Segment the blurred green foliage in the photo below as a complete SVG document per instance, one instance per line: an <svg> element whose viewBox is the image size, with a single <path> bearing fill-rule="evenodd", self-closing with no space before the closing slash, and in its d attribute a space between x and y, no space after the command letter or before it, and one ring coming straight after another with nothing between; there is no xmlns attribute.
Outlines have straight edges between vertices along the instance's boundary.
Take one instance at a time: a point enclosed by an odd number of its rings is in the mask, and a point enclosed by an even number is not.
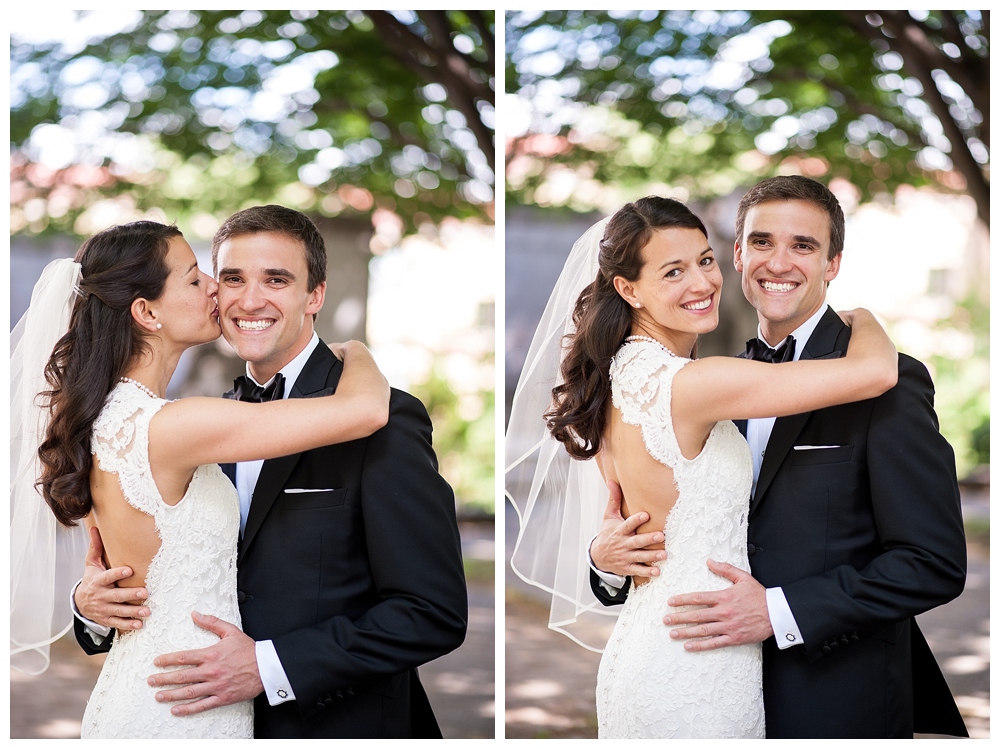
<svg viewBox="0 0 1000 749"><path fill-rule="evenodd" d="M965 529L967 541L972 544L985 548L986 552L989 553L990 541L990 522L988 518L970 518L965 521Z"/></svg>
<svg viewBox="0 0 1000 749"><path fill-rule="evenodd" d="M11 129L12 207L28 206L26 220L11 221L15 230L73 232L77 216L106 196L127 195L142 209L163 208L171 218L197 212L223 217L249 204L273 201L323 215L369 215L380 207L403 218L406 232L447 216L491 218L494 146L494 15L492 11L138 11L134 27L92 38L80 49L59 42L32 44L11 35ZM47 148L59 154L55 164L37 166Z"/></svg>
<svg viewBox="0 0 1000 749"><path fill-rule="evenodd" d="M966 476L976 465L989 463L990 384L989 365L989 304L973 294L956 305L951 316L937 323L939 328L952 328L971 335L973 342L972 356L962 359L939 356L931 357L936 392L935 405L943 433L955 450L959 478Z"/></svg>
<svg viewBox="0 0 1000 749"><path fill-rule="evenodd" d="M520 137L508 138L508 196L515 203L553 203L542 186L567 167L597 183L642 191L642 185L661 183L685 190L690 199L722 196L762 178L790 170L824 179L843 177L859 188L862 200L893 192L901 183L967 192L977 201L980 217L989 225L988 196L989 128L988 11L550 11L510 12L506 26L506 91L517 95L523 117L531 118ZM593 190L565 195L566 204L585 211Z"/></svg>
<svg viewBox="0 0 1000 749"><path fill-rule="evenodd" d="M443 375L440 361L435 361L427 382L411 387L410 392L425 404L433 424L433 443L439 462L440 471L454 489L459 505L471 514L494 515L495 409L495 393L492 389L459 396Z"/></svg>
<svg viewBox="0 0 1000 749"><path fill-rule="evenodd" d="M988 413L976 428L974 428L971 434L971 445L972 453L977 464L990 464L990 419Z"/></svg>

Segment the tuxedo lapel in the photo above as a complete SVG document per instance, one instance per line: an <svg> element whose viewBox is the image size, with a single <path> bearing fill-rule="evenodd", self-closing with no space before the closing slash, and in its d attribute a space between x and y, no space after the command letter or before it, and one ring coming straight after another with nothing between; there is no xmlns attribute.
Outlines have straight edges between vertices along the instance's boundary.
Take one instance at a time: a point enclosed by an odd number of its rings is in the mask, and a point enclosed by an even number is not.
<svg viewBox="0 0 1000 749"><path fill-rule="evenodd" d="M297 453L264 461L251 501L237 561L238 565L246 553L265 518L282 490L289 476L303 453ZM334 377L330 377L331 371L340 362L320 339L319 344L300 373L288 397L292 398L315 397L332 394L339 379L339 368ZM294 428L294 425L282 425L283 428Z"/></svg>
<svg viewBox="0 0 1000 749"><path fill-rule="evenodd" d="M235 486L236 484L236 463L222 463L220 466L223 472ZM230 390L223 395L222 397L226 399L233 400L235 397L235 390Z"/></svg>
<svg viewBox="0 0 1000 749"><path fill-rule="evenodd" d="M811 412L776 418L768 441L750 510L753 514L810 416ZM798 360L811 360L833 358L838 358L844 354L849 338L849 330L834 311L828 308L810 337Z"/></svg>

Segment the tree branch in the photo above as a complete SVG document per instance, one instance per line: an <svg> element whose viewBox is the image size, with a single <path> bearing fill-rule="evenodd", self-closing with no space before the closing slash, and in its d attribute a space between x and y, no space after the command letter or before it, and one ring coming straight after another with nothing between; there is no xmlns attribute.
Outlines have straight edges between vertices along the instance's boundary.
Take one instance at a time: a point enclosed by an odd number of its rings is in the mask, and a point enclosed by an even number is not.
<svg viewBox="0 0 1000 749"><path fill-rule="evenodd" d="M905 69L920 81L924 89L924 97L941 124L952 147L951 156L954 168L966 178L967 190L976 202L978 214L988 228L990 224L989 205L989 187L981 166L972 156L965 135L950 114L949 108L931 75L933 63L924 53L924 46L897 26L889 29L890 33L899 32L894 39L887 39L868 24L863 12L853 11L843 11L845 16L859 32L871 39L879 38L889 42L891 46L903 59ZM878 11L886 24L886 18L896 11ZM938 51L932 58L945 56Z"/></svg>
<svg viewBox="0 0 1000 749"><path fill-rule="evenodd" d="M956 60L945 54L932 40L927 33L926 25L918 22L903 11L881 11L885 25L895 36L896 45L890 42L890 46L909 48L912 55L918 55L922 58L924 66L931 70L938 68L945 72L962 87L978 109L981 109L981 89L988 88L983 86L977 59L969 59L969 55L963 55L963 61ZM959 49L965 46L963 42Z"/></svg>
<svg viewBox="0 0 1000 749"><path fill-rule="evenodd" d="M474 10L465 12L477 29L483 42L483 47L487 54L486 66L488 70L494 71L496 66L495 49L495 42L493 33L491 32L483 14L480 10Z"/></svg>
<svg viewBox="0 0 1000 749"><path fill-rule="evenodd" d="M471 67L467 58L452 47L447 30L442 31L441 24L444 11L430 11L425 21L432 34L440 41L442 32L447 40L447 51L443 52L425 41L386 11L366 11L391 53L402 64L427 80L441 84L448 93L452 105L462 113L490 167L495 172L495 152L492 132L483 122L475 103L478 98L494 103L492 90L472 78L470 74ZM421 63L416 54L420 52L424 53L437 64L431 65Z"/></svg>

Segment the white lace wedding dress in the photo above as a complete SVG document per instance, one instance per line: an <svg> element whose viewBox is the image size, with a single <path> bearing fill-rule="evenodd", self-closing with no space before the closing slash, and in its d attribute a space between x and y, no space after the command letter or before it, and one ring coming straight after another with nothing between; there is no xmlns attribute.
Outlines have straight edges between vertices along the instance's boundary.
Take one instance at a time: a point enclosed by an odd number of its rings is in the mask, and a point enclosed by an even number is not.
<svg viewBox="0 0 1000 749"><path fill-rule="evenodd" d="M673 594L722 589L732 583L710 572L705 563L709 558L749 570L747 554L747 516L753 469L747 444L731 421L717 423L700 455L690 461L682 456L672 428L670 403L672 377L691 360L678 358L656 343L636 341L624 344L611 365L613 402L625 422L640 427L650 456L672 469L679 495L665 523L666 560L658 564L662 573L630 591L600 664L597 686L597 707L600 738L764 738L761 653L759 644L696 652L684 651L683 640L672 640L661 618L672 609L665 602Z"/></svg>
<svg viewBox="0 0 1000 749"><path fill-rule="evenodd" d="M253 738L252 701L244 702L185 717L172 716L169 703L156 702L157 688L148 686L146 679L157 670L152 661L157 655L209 646L218 641L218 636L193 624L191 611L214 615L240 626L236 584L236 553L240 518L237 491L216 464L198 467L181 502L172 507L161 500L149 467L148 442L150 419L168 401L151 398L134 384L122 382L110 394L92 430L92 448L102 470L117 474L128 504L153 517L162 544L150 564L145 582L151 613L140 630L118 633L85 711L81 738Z"/></svg>

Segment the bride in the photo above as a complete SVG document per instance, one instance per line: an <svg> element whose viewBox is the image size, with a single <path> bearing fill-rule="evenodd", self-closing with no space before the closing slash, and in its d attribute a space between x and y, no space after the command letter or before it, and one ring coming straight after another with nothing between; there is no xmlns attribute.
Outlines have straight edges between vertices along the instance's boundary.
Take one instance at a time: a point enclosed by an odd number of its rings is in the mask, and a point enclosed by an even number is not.
<svg viewBox="0 0 1000 749"><path fill-rule="evenodd" d="M276 457L371 435L387 422L389 389L363 344L351 342L335 348L345 361L337 393L323 398L278 400L260 404L209 398L163 399L182 351L220 336L214 279L199 271L193 252L176 227L141 221L105 230L84 242L75 259L51 262L36 286L30 309L12 334L12 392L18 412L12 415L12 554L11 665L37 674L48 665L48 644L67 630L69 588L55 583L57 568L79 574L87 541L78 521L101 531L107 566L130 566L135 574L122 584L145 587L149 595L144 604L152 613L142 630L119 630L84 715L82 738L190 737L251 738L253 730L252 702L243 702L184 718L172 716L169 703L157 702L147 681L156 654L210 645L218 636L193 624L192 609L239 625L235 563L240 514L236 489L216 464ZM274 429L279 420L297 424L296 430Z"/></svg>
<svg viewBox="0 0 1000 749"><path fill-rule="evenodd" d="M671 636L662 619L672 595L695 590L719 590L730 582L708 570L708 558L749 571L745 536L753 470L748 445L730 420L788 415L878 396L896 383L896 351L877 322L863 309L842 315L854 330L845 359L795 362L779 366L729 357L695 358L697 336L717 327L722 278L702 222L678 201L649 196L630 204L588 231L574 247L536 333L513 403L508 436L507 490L523 521L511 563L518 575L554 594L550 625L583 642L588 629L572 625L601 613L585 578L586 545L596 532L608 480L622 485L624 515L645 512L650 518L637 532L663 531L667 555L656 577L636 579L605 648L598 673L597 706L600 737L764 737L760 644L693 653Z"/></svg>

